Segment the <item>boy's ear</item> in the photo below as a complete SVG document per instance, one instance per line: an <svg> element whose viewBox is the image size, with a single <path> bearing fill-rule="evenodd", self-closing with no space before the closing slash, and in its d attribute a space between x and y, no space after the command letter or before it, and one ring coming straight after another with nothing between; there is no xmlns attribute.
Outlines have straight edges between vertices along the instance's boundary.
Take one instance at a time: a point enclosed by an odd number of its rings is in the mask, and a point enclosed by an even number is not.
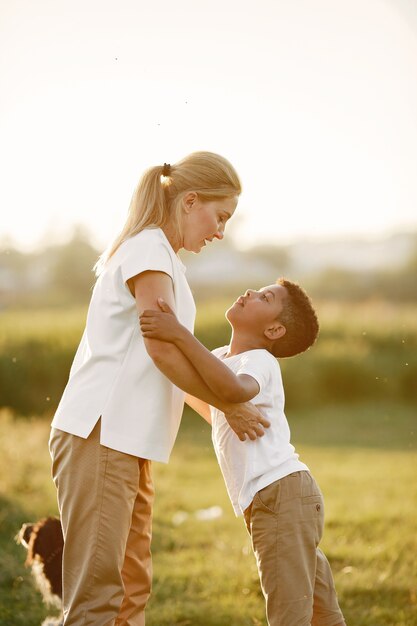
<svg viewBox="0 0 417 626"><path fill-rule="evenodd" d="M281 324L281 323L277 321L273 324L269 325L265 330L264 333L267 338L272 341L274 341L284 336L286 332L286 327Z"/></svg>

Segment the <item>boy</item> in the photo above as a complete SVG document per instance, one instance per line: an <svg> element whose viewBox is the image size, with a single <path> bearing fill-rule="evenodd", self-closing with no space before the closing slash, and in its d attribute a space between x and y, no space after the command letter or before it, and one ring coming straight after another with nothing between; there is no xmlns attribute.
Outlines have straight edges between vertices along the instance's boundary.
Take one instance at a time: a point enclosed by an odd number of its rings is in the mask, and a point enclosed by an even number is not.
<svg viewBox="0 0 417 626"><path fill-rule="evenodd" d="M318 546L323 531L324 519L323 499L320 490L305 464L300 461L290 441L290 431L284 412L284 395L280 370L276 357L287 357L303 352L315 342L319 328L316 314L308 297L298 285L282 278L274 284L256 291L249 290L227 310L226 317L233 328L230 345L209 352L190 332L180 325L166 303L159 301L162 312L144 311L140 319L142 334L146 337L174 343L194 366L209 387L222 401L239 403L251 400L271 423L264 436L241 443L228 424L222 412L198 399L187 396L187 402L212 424L213 443L235 513L244 516L256 558L263 593L265 597L268 625L274 626L346 626L338 604L329 563Z"/></svg>

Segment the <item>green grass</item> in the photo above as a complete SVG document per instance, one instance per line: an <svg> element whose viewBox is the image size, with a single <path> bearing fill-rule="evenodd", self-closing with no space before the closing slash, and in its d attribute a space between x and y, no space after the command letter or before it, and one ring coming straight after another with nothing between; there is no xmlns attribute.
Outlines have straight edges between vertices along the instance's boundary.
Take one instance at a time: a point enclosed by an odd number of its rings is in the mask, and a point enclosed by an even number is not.
<svg viewBox="0 0 417 626"><path fill-rule="evenodd" d="M323 547L331 562L342 607L350 626L417 626L417 570L416 561L417 491L415 472L417 457L417 423L415 411L417 364L417 307L399 307L386 303L374 302L358 305L317 303L322 330L316 347L303 356L281 361L293 439L301 456L318 480L325 495L327 520ZM249 540L242 521L235 519L211 448L209 428L203 421L187 413L169 466L153 465L157 492L154 527L154 588L148 612L147 626L257 626L265 624L263 601ZM85 320L86 307L64 310L0 312L0 393L3 403L13 410L0 412L0 626L37 626L48 613L32 583L30 572L24 568L25 551L13 539L22 522L57 512L47 447L49 420L29 416L51 413L58 403ZM196 334L210 348L228 341L229 329L222 313L230 302L208 302L198 308ZM202 522L195 517L196 511L219 505L224 513L219 519Z"/></svg>
<svg viewBox="0 0 417 626"><path fill-rule="evenodd" d="M322 546L331 562L341 605L350 626L417 626L417 567L416 563L417 485L415 478L417 455L415 440L415 416L411 408L400 404L381 407L369 403L352 407L338 406L312 411L289 411L293 440L302 458L309 466L324 492L326 505L326 529ZM211 447L209 427L192 414L186 414L169 465L153 464L157 494L154 521L154 588L147 615L147 626L260 626L265 624L263 601L248 537L242 520L234 517ZM47 441L49 433L48 422L39 418L15 420L5 410L0 417L0 544L2 567L0 573L0 624L6 626L37 626L49 612L33 587L30 573L24 567L25 551L12 540L22 522L56 512L55 490L51 480ZM223 511L221 518L200 522L195 516L196 511L219 505ZM178 513L182 513L184 521L178 525Z"/></svg>
<svg viewBox="0 0 417 626"><path fill-rule="evenodd" d="M280 360L288 400L300 409L371 401L383 403L408 403L413 406L417 401L417 306L396 306L381 302L337 305L317 302L321 331L317 344L304 355ZM57 405L67 380L71 363L85 323L86 308L56 309L0 312L0 389L1 405L6 406L21 416L51 414ZM230 328L224 317L225 301L204 302L198 309L196 335L209 349L225 344L230 338Z"/></svg>

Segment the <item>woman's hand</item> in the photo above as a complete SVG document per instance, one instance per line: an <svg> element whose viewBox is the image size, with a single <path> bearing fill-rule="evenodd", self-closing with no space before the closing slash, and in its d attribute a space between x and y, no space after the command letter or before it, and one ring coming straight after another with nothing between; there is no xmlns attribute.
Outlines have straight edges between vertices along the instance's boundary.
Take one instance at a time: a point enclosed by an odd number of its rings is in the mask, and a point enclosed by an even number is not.
<svg viewBox="0 0 417 626"><path fill-rule="evenodd" d="M179 340L182 334L186 329L179 323L173 311L162 299L158 298L158 304L161 310L159 311L147 309L143 311L139 318L141 331L144 338L149 338L156 339L167 342L174 343Z"/></svg>
<svg viewBox="0 0 417 626"><path fill-rule="evenodd" d="M208 352L185 327L180 324L171 308L161 297L157 299L160 311L145 309L139 317L141 331L144 338L157 340L177 344L182 354L187 345L191 350L184 357L191 366L201 375L201 367L204 355ZM268 428L270 424L262 415L258 409L250 402L239 402L222 399L225 394L219 394L219 380L213 380L211 390L204 390L203 394L198 390L190 389L184 384L185 380L178 381L169 376L172 381L188 393L222 410L230 426L242 442L248 437L253 440L264 435L264 428ZM206 383L212 370L221 366L225 371L220 372L220 382L224 382L228 389L232 383L226 379L226 375L233 375L225 365L221 364L216 357L208 353L209 357L215 362L210 361L202 378ZM199 355L195 366L192 359ZM253 397L257 392L253 391L248 397ZM212 393L216 396L208 397ZM199 345L202 350L197 350Z"/></svg>
<svg viewBox="0 0 417 626"><path fill-rule="evenodd" d="M261 437L265 434L263 428L267 428L270 426L270 422L265 419L257 408L250 401L242 404L238 404L224 411L224 413L229 425L242 442L246 440L246 435L252 440L258 439L256 437Z"/></svg>

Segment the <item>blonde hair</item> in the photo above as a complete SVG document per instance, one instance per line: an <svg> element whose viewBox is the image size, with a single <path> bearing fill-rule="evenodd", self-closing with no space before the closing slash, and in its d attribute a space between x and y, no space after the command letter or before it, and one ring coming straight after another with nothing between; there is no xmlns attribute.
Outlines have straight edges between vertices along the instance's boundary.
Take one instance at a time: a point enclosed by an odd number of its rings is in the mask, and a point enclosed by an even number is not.
<svg viewBox="0 0 417 626"><path fill-rule="evenodd" d="M132 197L126 222L120 233L105 252L100 257L94 269L98 276L107 262L123 242L148 227L162 227L172 220L180 235L180 220L184 197L187 192L194 191L202 201L216 200L241 195L241 184L238 176L232 165L223 157L214 153L201 151L192 153L177 163L169 166L163 165L152 167L144 172ZM164 176L167 171L168 175Z"/></svg>

